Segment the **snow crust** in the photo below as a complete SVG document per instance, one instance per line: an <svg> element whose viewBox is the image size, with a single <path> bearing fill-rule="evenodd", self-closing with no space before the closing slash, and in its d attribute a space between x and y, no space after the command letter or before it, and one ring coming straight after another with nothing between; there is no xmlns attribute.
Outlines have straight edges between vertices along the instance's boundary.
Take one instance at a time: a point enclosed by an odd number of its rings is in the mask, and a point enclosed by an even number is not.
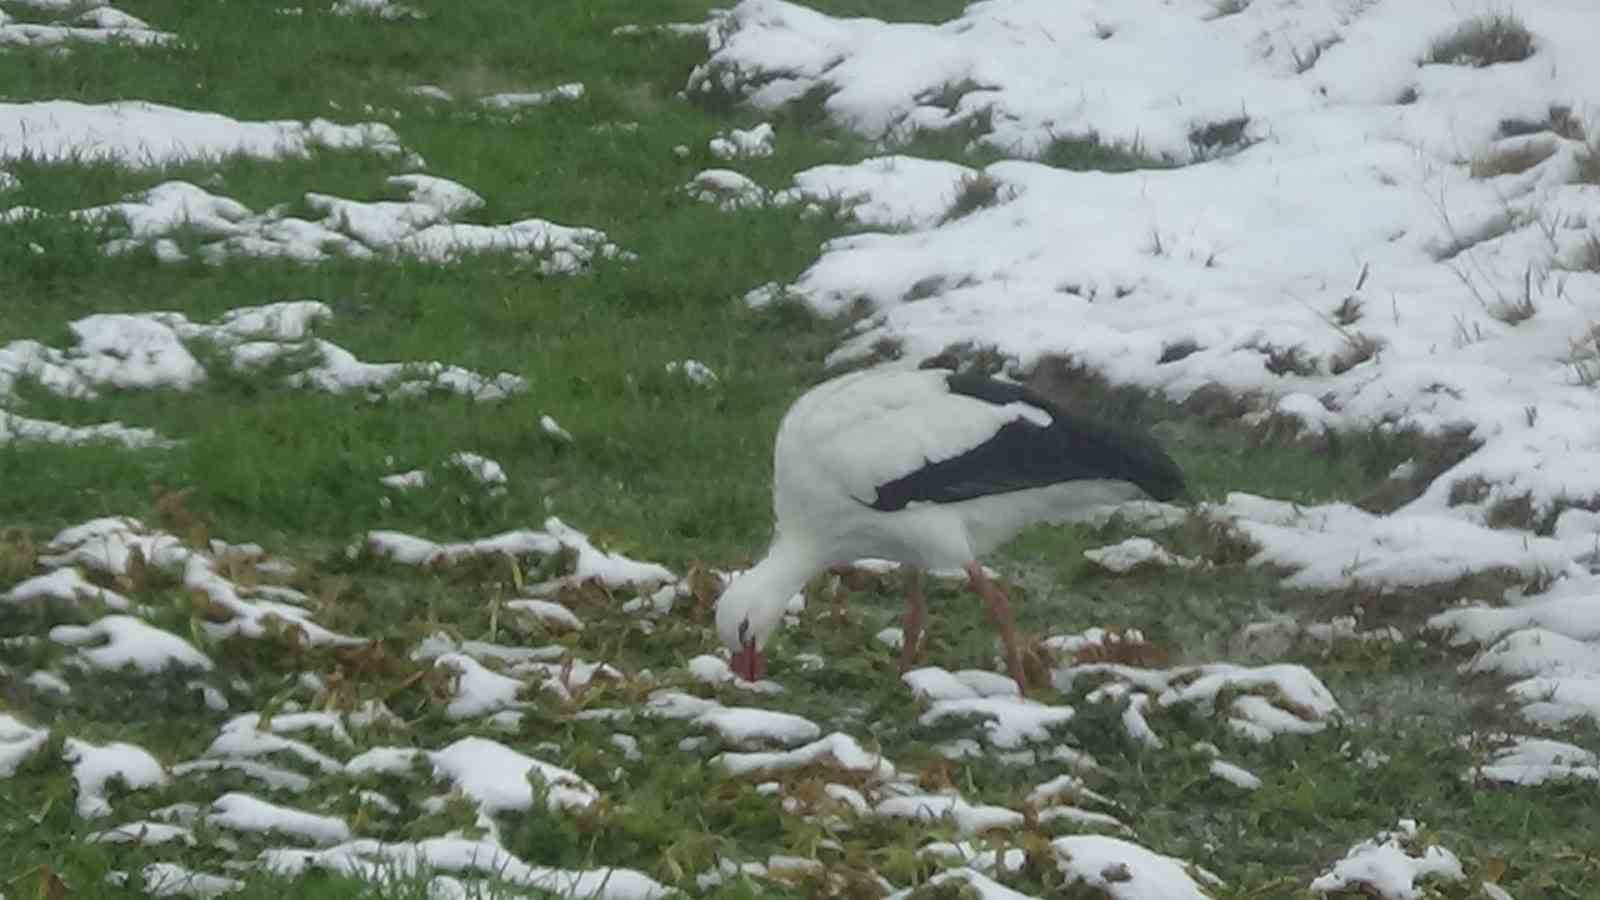
<svg viewBox="0 0 1600 900"><path fill-rule="evenodd" d="M0 103L0 162L25 157L37 160L106 159L137 167L155 167L184 161L214 159L235 154L263 159L309 157L314 150L363 150L389 156L403 156L406 152L393 128L380 122L342 125L321 118L303 122L289 120L254 122L237 120L224 115L138 101L86 104L62 99L22 103ZM124 28L109 31L123 38L138 32Z"/></svg>

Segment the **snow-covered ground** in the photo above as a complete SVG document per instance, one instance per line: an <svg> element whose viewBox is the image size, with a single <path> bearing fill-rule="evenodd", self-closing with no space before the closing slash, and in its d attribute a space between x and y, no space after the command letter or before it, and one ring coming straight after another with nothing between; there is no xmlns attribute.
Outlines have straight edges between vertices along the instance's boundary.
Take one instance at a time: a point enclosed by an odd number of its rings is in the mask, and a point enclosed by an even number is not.
<svg viewBox="0 0 1600 900"><path fill-rule="evenodd" d="M1530 729L1600 718L1600 500L1600 54L1600 7L1578 0L1538 0L1514 11L1532 33L1530 57L1491 65L1435 50L1486 10L1390 0L1212 2L1208 0L987 0L942 26L831 18L779 0L749 0L682 31L707 35L708 55L685 91L735 95L765 110L828 92L821 108L836 122L886 144L880 158L795 172L792 184L761 186L735 170L785 140L771 125L720 133L706 147L726 168L702 171L688 191L729 211L766 203L841 204L866 230L831 243L795 282L750 287L751 305L792 295L824 315L871 307L832 358L849 361L892 343L909 366L955 345L995 349L1018 375L1051 356L1182 403L1206 388L1249 398L1245 424L1292 422L1306 436L1365 429L1468 436L1477 448L1391 514L1236 494L1202 512L1246 537L1298 589L1367 588L1403 604L1409 590L1488 571L1516 571L1546 589L1447 610L1427 622L1432 635L1481 649L1461 674L1502 676ZM785 814L835 828L858 821L945 822L953 836L919 851L950 866L938 877L994 899L1023 896L1003 884L1025 861L964 842L1037 822L1068 821L1088 832L1052 840L1028 860L1115 898L1208 896L1217 876L1139 844L1137 820L1077 777L1099 767L1072 737L1083 710L1109 703L1132 746L1197 756L1227 791L1258 791L1272 772L1245 770L1212 744L1178 745L1177 717L1206 718L1244 742L1292 744L1341 721L1341 704L1310 668L1211 661L1155 666L1114 661L1117 637L1098 630L1044 636L1051 681L1071 703L1025 699L995 672L922 667L903 676L921 725L959 732L936 749L950 760L986 754L999 765L1058 765L1061 773L999 805L923 781L866 738L787 710L782 680L736 687L725 659L707 653L670 672L628 672L554 644L528 648L431 633L408 651L440 685L437 700L447 721L510 731L540 701L579 706L593 691L642 703L587 706L573 716L615 724L616 779L586 779L533 748L475 735L421 747L377 701L337 714L320 678L230 717L196 758L175 761L128 742L94 740L0 712L0 779L50 752L72 766L77 814L96 823L95 842L236 847L244 834L273 845L235 864L292 876L315 868L375 879L428 871L430 896L473 897L487 878L571 896L659 897L668 889L641 870L548 868L505 849L496 815L536 811L564 817L617 801L644 729L669 720L696 730L677 749L725 778L746 779ZM577 273L596 257L630 258L600 231L531 218L500 226L461 221L484 203L469 187L431 174L403 141L403 123L257 122L133 101L0 103L0 224L48 214L7 203L7 161L111 158L134 168L241 154L268 160L334 150L401 158L412 171L386 185L406 200L361 201L312 192L299 199L317 218L291 215L288 203L260 212L188 182L168 182L113 204L58 214L114 229L104 253L149 252L162 259L408 257L441 264L478 251L521 254L547 274ZM105 671L182 672L198 706L228 712L241 694L216 676L215 641L297 632L307 647L363 648L368 638L319 624L317 604L285 582L295 567L250 544L195 545L126 517L106 516L63 530L41 550L38 572L4 588L0 604L89 604L103 616L17 639L52 648L59 663L15 674L34 690L71 695L71 680ZM175 312L91 315L71 323L70 346L19 340L0 346L0 442L110 440L159 452L168 437L115 423L71 427L16 412L19 379L72 399L118 390L196 390L214 365L281 372L286 388L384 395L449 391L488 401L529 389L516 373L483 374L442 362L364 362L312 332L333 310L313 299L241 308L204 324ZM520 587L496 614L548 633L582 634L589 623L562 598L589 585L620 593L643 634L696 594L687 574L604 550L559 518L539 527L448 542L377 530L348 550L352 559L437 570L482 557L566 561L552 580ZM1419 897L1419 882L1465 878L1458 858L1406 819L1327 864L1307 889ZM364 837L363 820L400 809L398 797L363 787L361 817L338 816L320 802L323 780L379 776L427 781L429 811L465 800L476 826L403 843ZM1513 785L1600 777L1593 750L1544 738L1503 734L1463 779ZM34 3L65 18L53 25L0 20L0 44L171 43L172 36L109 7ZM1011 157L982 169L895 154L899 140L951 128ZM118 798L205 779L222 770L259 785L127 819ZM206 608L188 634L160 610L114 589L147 568L172 579ZM1163 164L1122 173L1065 171L1042 163L1063 142L1093 140ZM1087 554L1110 573L1205 566L1142 536ZM215 896L243 883L161 861L138 872L147 892ZM723 858L696 880L814 878L815 860ZM487 96L477 106L500 114L583 97L582 84ZM1344 621L1257 628L1321 640L1405 640ZM466 450L425 463L458 468L487 492L508 487L497 462ZM339 14L414 19L397 3L345 2ZM668 372L710 390L719 377L700 361L678 360ZM1525 504L1543 534L1499 522L1506 504ZM396 492L426 486L427 469L386 477ZM546 415L543 431L569 443L573 437Z"/></svg>

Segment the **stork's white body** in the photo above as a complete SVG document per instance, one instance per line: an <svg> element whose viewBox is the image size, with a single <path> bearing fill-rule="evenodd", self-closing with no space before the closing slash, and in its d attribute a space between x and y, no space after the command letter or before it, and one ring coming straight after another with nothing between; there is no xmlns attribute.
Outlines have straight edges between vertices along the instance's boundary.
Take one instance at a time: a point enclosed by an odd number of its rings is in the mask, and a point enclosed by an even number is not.
<svg viewBox="0 0 1600 900"><path fill-rule="evenodd" d="M895 372L861 371L829 381L801 397L787 413L778 432L774 454L774 508L779 541L806 545L816 569L865 557L889 559L922 569L955 569L994 550L1032 523L1078 519L1099 508L1142 496L1142 491L1127 482L1108 480L1075 481L945 503L919 502L891 512L870 508L878 487L927 465L966 453L991 438L1003 426L1019 418L1050 425L1050 412L1025 403L996 405L948 391L945 371L919 370Z"/></svg>

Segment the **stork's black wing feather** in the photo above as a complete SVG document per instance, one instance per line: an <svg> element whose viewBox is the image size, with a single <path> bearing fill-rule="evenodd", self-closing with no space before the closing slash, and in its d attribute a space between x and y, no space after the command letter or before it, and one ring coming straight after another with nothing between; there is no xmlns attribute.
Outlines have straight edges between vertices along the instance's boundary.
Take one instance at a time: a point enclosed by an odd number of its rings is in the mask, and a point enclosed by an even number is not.
<svg viewBox="0 0 1600 900"><path fill-rule="evenodd" d="M972 375L951 375L947 381L951 392L996 405L1024 402L1049 413L1053 421L1047 427L1021 416L998 429L990 439L960 455L926 465L902 477L878 485L872 509L896 511L913 502L953 502L1072 481L1113 479L1133 483L1157 500L1171 500L1183 492L1183 474L1163 449L1150 438L1073 416L1025 386Z"/></svg>

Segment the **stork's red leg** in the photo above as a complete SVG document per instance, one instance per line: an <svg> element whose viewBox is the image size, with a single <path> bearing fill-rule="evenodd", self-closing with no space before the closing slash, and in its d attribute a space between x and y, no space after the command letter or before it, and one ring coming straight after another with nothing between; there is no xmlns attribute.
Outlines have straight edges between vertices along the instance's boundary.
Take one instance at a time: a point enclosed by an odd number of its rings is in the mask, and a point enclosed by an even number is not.
<svg viewBox="0 0 1600 900"><path fill-rule="evenodd" d="M921 636L926 618L926 610L921 583L921 570L907 566L906 599L905 612L903 618L903 636L900 661L900 671L904 673L913 667L917 658Z"/></svg>
<svg viewBox="0 0 1600 900"><path fill-rule="evenodd" d="M985 601L988 618L1000 634L1004 647L1008 672L1017 684L1021 692L1026 694L1027 684L1017 635L1015 629L1013 616L1006 593L986 575L981 564L973 560L964 566L972 588Z"/></svg>

